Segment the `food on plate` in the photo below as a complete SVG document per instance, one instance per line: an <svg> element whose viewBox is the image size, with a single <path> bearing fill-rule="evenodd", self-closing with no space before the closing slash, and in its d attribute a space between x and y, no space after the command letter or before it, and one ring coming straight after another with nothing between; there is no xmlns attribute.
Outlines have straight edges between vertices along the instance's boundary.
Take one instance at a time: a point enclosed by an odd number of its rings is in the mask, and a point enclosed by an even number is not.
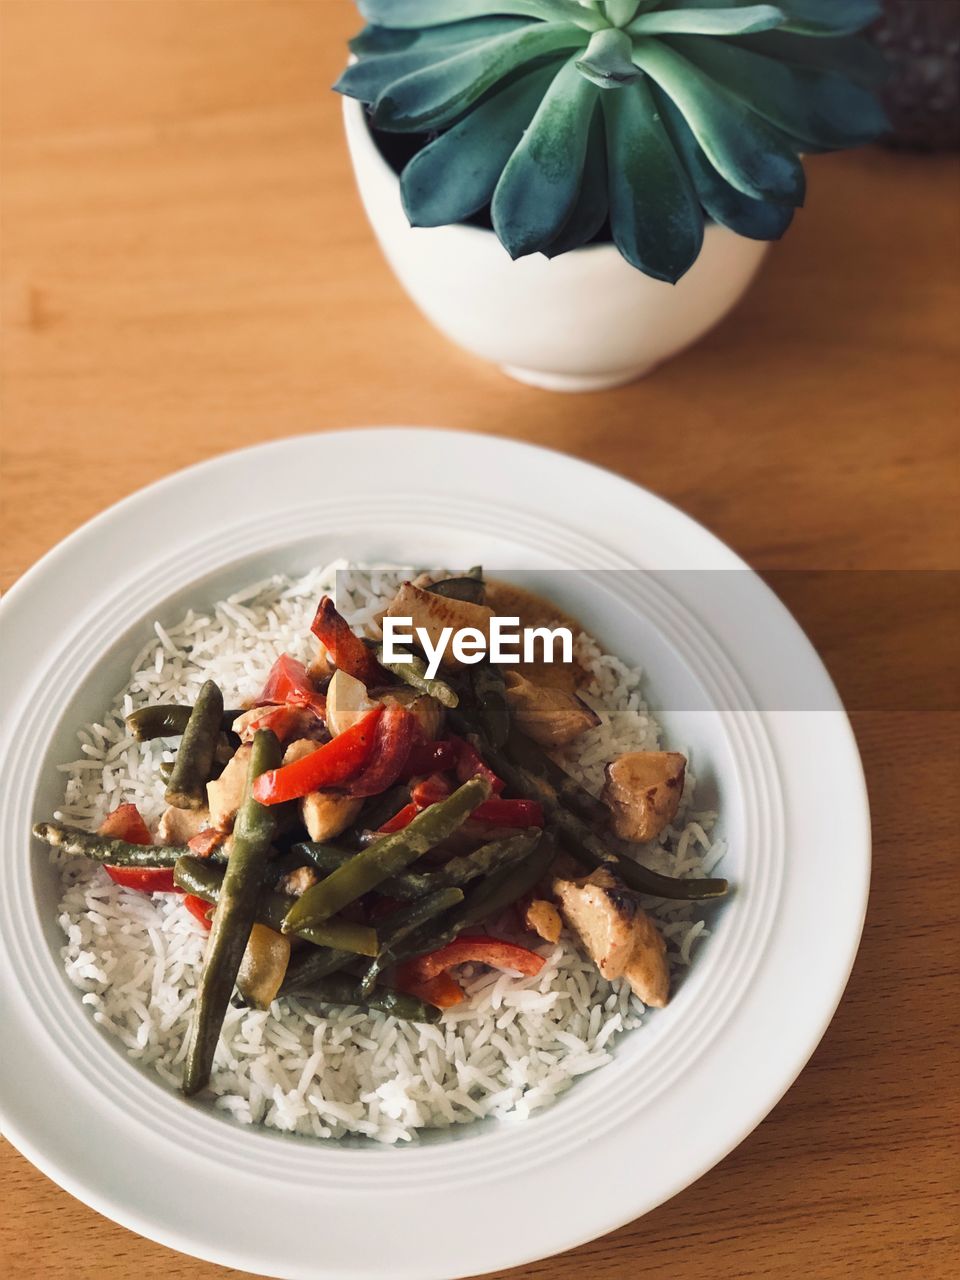
<svg viewBox="0 0 960 1280"><path fill-rule="evenodd" d="M610 1057L606 1045L669 999L671 980L707 927L695 904L724 894L727 883L708 875L724 848L709 835L716 815L691 809L694 780L683 754L660 750L658 731L638 694L638 677L580 633L571 675L540 681L538 665L448 664L432 679L420 652L411 663L382 663L380 620L413 615L430 635L489 618L499 589L521 617L528 606L519 593L472 570L457 574L349 570L334 602L329 570L293 583L275 579L158 633L112 712L80 737L86 758L71 766L63 808L33 830L63 863L65 962L99 1023L139 1059L190 1096L211 1088L216 1105L238 1119L321 1136L360 1133L388 1142L483 1115L527 1114ZM536 618L549 616L549 603L529 597Z"/></svg>

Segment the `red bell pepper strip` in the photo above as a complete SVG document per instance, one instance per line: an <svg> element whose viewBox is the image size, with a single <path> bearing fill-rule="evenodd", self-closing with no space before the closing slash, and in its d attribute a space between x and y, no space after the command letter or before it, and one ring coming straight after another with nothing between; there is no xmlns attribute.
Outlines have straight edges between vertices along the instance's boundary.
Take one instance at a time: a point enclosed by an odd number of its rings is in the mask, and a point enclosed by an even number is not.
<svg viewBox="0 0 960 1280"><path fill-rule="evenodd" d="M121 886L149 893L166 893L179 892L174 882L173 868L145 868L105 865L104 869L113 881Z"/></svg>
<svg viewBox="0 0 960 1280"><path fill-rule="evenodd" d="M408 961L404 967L404 977L409 976L413 981L426 982L451 968L465 963L478 962L500 969L516 971L527 976L533 976L540 972L545 962L543 957L523 946L484 935L462 935L443 947Z"/></svg>
<svg viewBox="0 0 960 1280"><path fill-rule="evenodd" d="M125 803L109 814L97 830L99 834L131 843L148 846L153 844L153 838L135 804Z"/></svg>
<svg viewBox="0 0 960 1280"><path fill-rule="evenodd" d="M505 828L513 828L544 827L544 816L542 806L538 801L523 799L507 799L495 795L475 809L471 815L472 819Z"/></svg>
<svg viewBox="0 0 960 1280"><path fill-rule="evenodd" d="M456 750L452 742L445 740L417 742L411 750L404 773L405 779L427 774L440 773L453 769L456 763Z"/></svg>
<svg viewBox="0 0 960 1280"><path fill-rule="evenodd" d="M458 780L462 783L476 776L483 777L490 782L495 794L499 794L503 790L504 783L484 762L475 748L466 740L452 734L449 739L455 750L455 767Z"/></svg>
<svg viewBox="0 0 960 1280"><path fill-rule="evenodd" d="M385 706L376 725L374 746L366 766L360 774L347 784L346 790L354 796L378 795L396 783L404 768L417 731L417 720L405 707L392 703Z"/></svg>
<svg viewBox="0 0 960 1280"><path fill-rule="evenodd" d="M407 826L421 811L420 806L411 802L402 808L390 819L378 829L378 834L390 834Z"/></svg>
<svg viewBox="0 0 960 1280"><path fill-rule="evenodd" d="M422 779L411 788L411 797L414 803L421 809L446 798L451 794L451 786L441 775L432 775Z"/></svg>
<svg viewBox="0 0 960 1280"><path fill-rule="evenodd" d="M208 931L211 927L211 920L209 914L212 910L211 904L194 895L188 894L184 896L184 904L190 912Z"/></svg>
<svg viewBox="0 0 960 1280"><path fill-rule="evenodd" d="M187 841L187 845L195 856L202 858L209 858L213 851L225 841L227 833L215 827L211 827L202 831Z"/></svg>
<svg viewBox="0 0 960 1280"><path fill-rule="evenodd" d="M105 865L105 870L112 880L119 885L149 893L177 891L173 878L172 868L142 868ZM98 829L100 834L142 845L153 845L153 838L135 804L128 803L120 806L107 817Z"/></svg>
<svg viewBox="0 0 960 1280"><path fill-rule="evenodd" d="M325 713L325 698L317 692L303 664L288 654L281 654L269 672L265 685L258 700L259 704L290 704L308 707L322 717Z"/></svg>
<svg viewBox="0 0 960 1280"><path fill-rule="evenodd" d="M395 983L398 990L442 1009L452 1007L463 1002L465 997L459 985L449 974L442 972L428 980L421 980L409 972L409 964L398 968L396 972Z"/></svg>
<svg viewBox="0 0 960 1280"><path fill-rule="evenodd" d="M368 686L385 683L386 676L370 649L364 643L351 629L349 625L336 608L330 597L325 595L320 600L311 630L326 648L335 665Z"/></svg>
<svg viewBox="0 0 960 1280"><path fill-rule="evenodd" d="M260 774L254 782L253 795L260 804L273 805L300 798L315 790L340 786L361 771L371 756L376 740L376 727L384 709L378 705L350 728L298 761Z"/></svg>

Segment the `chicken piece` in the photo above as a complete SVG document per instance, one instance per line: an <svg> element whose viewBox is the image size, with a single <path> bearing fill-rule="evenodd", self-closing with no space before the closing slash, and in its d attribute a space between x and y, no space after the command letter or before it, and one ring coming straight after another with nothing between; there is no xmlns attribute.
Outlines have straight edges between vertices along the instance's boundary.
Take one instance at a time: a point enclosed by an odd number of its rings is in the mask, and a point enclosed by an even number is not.
<svg viewBox="0 0 960 1280"><path fill-rule="evenodd" d="M562 922L561 917L557 909L553 904L542 899L534 899L527 905L524 915L524 922L527 928L534 932L542 939L554 944L559 940L562 929Z"/></svg>
<svg viewBox="0 0 960 1280"><path fill-rule="evenodd" d="M165 811L160 820L157 831L157 844L165 846L176 846L183 845L202 831L210 826L210 814L208 809L188 810L170 806Z"/></svg>
<svg viewBox="0 0 960 1280"><path fill-rule="evenodd" d="M337 670L331 680L327 690L326 721L330 733L336 736L348 730L377 706L363 682L343 670Z"/></svg>
<svg viewBox="0 0 960 1280"><path fill-rule="evenodd" d="M622 839L642 843L653 839L675 818L683 791L686 760L679 752L641 751L622 755L608 764L602 798L611 810L613 831Z"/></svg>
<svg viewBox="0 0 960 1280"><path fill-rule="evenodd" d="M294 763L317 750L321 744L310 738L299 738L289 743L285 750L282 762L283 766Z"/></svg>
<svg viewBox="0 0 960 1280"><path fill-rule="evenodd" d="M287 873L280 879L277 885L278 892L285 894L299 897L309 888L318 882L318 878L315 872L311 867L303 866Z"/></svg>
<svg viewBox="0 0 960 1280"><path fill-rule="evenodd" d="M364 800L333 790L317 790L303 797L300 802L301 817L311 840L320 841L331 839L340 834L356 820ZM318 742L308 739L302 739L289 744L284 754L282 765L294 763L318 749Z"/></svg>
<svg viewBox="0 0 960 1280"><path fill-rule="evenodd" d="M441 596L421 589L406 581L382 616L411 618L414 633L418 627L423 628L433 646L437 646L443 629L451 626L455 632L467 627L476 628L489 641L489 626L493 611L488 607ZM460 666L449 645L443 655L442 661L444 665Z"/></svg>
<svg viewBox="0 0 960 1280"><path fill-rule="evenodd" d="M653 923L640 906L636 895L629 890L606 868L599 868L584 880L554 880L553 890L560 902L563 917L575 932L602 975L607 979L626 978L632 990L644 1003L654 1007L664 1007L669 997L669 972L664 941Z"/></svg>
<svg viewBox="0 0 960 1280"><path fill-rule="evenodd" d="M207 794L210 819L210 825L226 830L231 827L243 799L251 749L250 745L241 745L223 770L219 777L207 783Z"/></svg>
<svg viewBox="0 0 960 1280"><path fill-rule="evenodd" d="M356 820L363 803L363 799L334 791L318 790L307 795L300 802L301 816L311 840L319 842L332 839L339 835Z"/></svg>
<svg viewBox="0 0 960 1280"><path fill-rule="evenodd" d="M561 688L536 684L514 670L504 672L507 700L513 721L529 738L546 747L559 747L567 744L586 731L599 725L600 720L596 713L578 696Z"/></svg>

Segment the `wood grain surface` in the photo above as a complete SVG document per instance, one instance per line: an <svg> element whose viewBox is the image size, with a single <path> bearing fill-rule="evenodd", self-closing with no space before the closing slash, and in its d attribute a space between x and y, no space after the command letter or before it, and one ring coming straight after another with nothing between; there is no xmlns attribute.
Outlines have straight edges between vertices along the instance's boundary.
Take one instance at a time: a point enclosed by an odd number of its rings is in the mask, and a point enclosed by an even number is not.
<svg viewBox="0 0 960 1280"><path fill-rule="evenodd" d="M876 871L864 942L846 998L810 1065L772 1114L723 1164L656 1212L572 1253L509 1273L512 1277L701 1280L737 1277L946 1277L956 1274L957 1141L958 705L947 679L956 647L956 576L960 564L957 337L960 314L957 162L872 151L811 161L810 203L738 312L694 350L633 387L585 397L558 397L524 388L446 344L415 311L379 257L353 189L335 97L328 92L357 19L348 0L2 0L2 586L7 587L47 549L103 507L174 469L239 445L326 428L382 423L451 425L546 444L619 471L683 507L769 576L812 634L851 702L872 796ZM4 1143L0 1149L0 1274L54 1280L209 1280L229 1274L140 1239L71 1199ZM843 596L808 570L903 570L902 576L850 574L849 583L870 581L876 606L849 615Z"/></svg>

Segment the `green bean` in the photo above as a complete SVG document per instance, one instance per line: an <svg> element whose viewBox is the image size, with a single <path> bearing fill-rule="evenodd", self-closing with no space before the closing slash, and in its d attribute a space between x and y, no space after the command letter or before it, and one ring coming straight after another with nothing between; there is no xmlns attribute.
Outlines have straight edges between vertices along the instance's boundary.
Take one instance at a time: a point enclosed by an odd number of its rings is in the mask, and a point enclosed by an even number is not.
<svg viewBox="0 0 960 1280"><path fill-rule="evenodd" d="M161 778L165 783L169 781L174 769L174 761L161 761L158 767L158 772Z"/></svg>
<svg viewBox="0 0 960 1280"><path fill-rule="evenodd" d="M548 836L543 836L525 860L518 865L505 867L482 882L466 895L462 905L432 925L428 925L408 936L403 947L398 950L393 959L398 962L435 950L456 938L461 932L504 910L528 892L546 875L556 856L556 848Z"/></svg>
<svg viewBox="0 0 960 1280"><path fill-rule="evenodd" d="M128 731L137 741L145 741L165 737L181 736L184 732L193 709L190 705L170 704L153 704L138 709L124 719ZM237 710L225 710L222 715L220 727L225 731L230 729L234 720L242 713Z"/></svg>
<svg viewBox="0 0 960 1280"><path fill-rule="evenodd" d="M353 829L358 837L362 831L375 831L407 804L410 800L410 789L408 784L399 784L368 800L361 810Z"/></svg>
<svg viewBox="0 0 960 1280"><path fill-rule="evenodd" d="M318 979L308 988L285 994L295 994L301 998L310 997L323 1003L354 1006L371 1011L382 1012L402 1020L425 1023L436 1023L442 1015L442 1010L427 1005L414 997L388 989L375 989L364 997L359 994L355 979L339 974ZM281 995L285 993L281 987Z"/></svg>
<svg viewBox="0 0 960 1280"><path fill-rule="evenodd" d="M376 652L379 663L409 686L435 698L445 707L452 708L459 706L459 698L455 690L444 681L427 677L427 663L417 655L405 655L404 661L392 662L385 661L383 645L378 645Z"/></svg>
<svg viewBox="0 0 960 1280"><path fill-rule="evenodd" d="M395 911L384 922L384 936L375 957L365 971L359 985L359 993L365 997L369 996L380 973L393 963L396 952L403 940L439 915L462 902L464 898L463 890L455 888L443 888Z"/></svg>
<svg viewBox="0 0 960 1280"><path fill-rule="evenodd" d="M166 787L165 798L170 806L188 809L200 809L206 805L206 783L211 775L223 711L222 695L217 685L208 679L204 684L184 730L173 771Z"/></svg>
<svg viewBox="0 0 960 1280"><path fill-rule="evenodd" d="M36 824L33 828L33 835L48 845L69 855L85 857L111 865L128 867L151 868L172 867L178 858L190 852L186 846L143 846L59 823L46 822Z"/></svg>
<svg viewBox="0 0 960 1280"><path fill-rule="evenodd" d="M513 726L503 749L512 762L528 772L545 779L555 791L561 802L585 821L605 825L609 819L609 811L604 803L585 789L560 765L554 761L542 747Z"/></svg>
<svg viewBox="0 0 960 1280"><path fill-rule="evenodd" d="M404 829L382 837L357 854L322 881L308 889L296 902L284 921L283 932L294 932L308 924L319 924L391 876L403 871L408 865L448 837L464 823L475 808L491 795L491 787L487 779L475 778L463 784L447 798L431 805L420 813Z"/></svg>
<svg viewBox="0 0 960 1280"><path fill-rule="evenodd" d="M278 994L278 996L308 994L322 978L341 969L355 959L354 954L336 949L320 948L309 948L291 961Z"/></svg>
<svg viewBox="0 0 960 1280"><path fill-rule="evenodd" d="M377 955L380 946L377 931L370 927L348 921L330 920L321 925L305 927L295 935L319 947L334 948L350 953L370 957ZM187 856L179 859L175 865L174 878L178 886L208 902L216 904L220 899L224 877L220 868L213 867L205 860ZM270 890L261 890L256 906L255 920L279 932L284 918L297 899L293 896Z"/></svg>
<svg viewBox="0 0 960 1280"><path fill-rule="evenodd" d="M480 578L469 576L458 576L439 580L427 588L429 592L447 598L478 604L483 604L485 596L485 582Z"/></svg>
<svg viewBox="0 0 960 1280"><path fill-rule="evenodd" d="M417 899L439 888L461 886L483 875L489 875L504 865L514 863L527 855L537 843L539 833L535 831L522 833L488 842L471 853L455 857L429 871L420 872L408 871L385 880L377 887L377 891L390 897L405 900ZM334 846L305 841L293 848L310 860L317 869L324 873L333 871L353 856L353 852Z"/></svg>
<svg viewBox="0 0 960 1280"><path fill-rule="evenodd" d="M268 730L258 730L253 739L243 801L236 817L231 852L208 942L190 1029L182 1089L188 1095L195 1094L207 1084L225 1014L256 913L258 899L269 848L275 832L275 819L269 808L259 804L252 795L253 782L262 772L280 766L283 750L276 736Z"/></svg>
<svg viewBox="0 0 960 1280"><path fill-rule="evenodd" d="M626 885L637 892L666 899L691 901L720 897L726 894L729 885L725 879L684 879L667 876L646 867L628 856L615 852L585 822L562 803L554 789L547 780L515 765L505 753L493 747L474 734L467 735L493 770L517 793L537 799L543 806L546 819L546 827L575 859L591 869L604 865L617 873Z"/></svg>
<svg viewBox="0 0 960 1280"><path fill-rule="evenodd" d="M470 674L471 687L476 703L478 721L483 735L494 747L503 747L510 731L510 716L503 674L499 669L486 661L472 668Z"/></svg>

